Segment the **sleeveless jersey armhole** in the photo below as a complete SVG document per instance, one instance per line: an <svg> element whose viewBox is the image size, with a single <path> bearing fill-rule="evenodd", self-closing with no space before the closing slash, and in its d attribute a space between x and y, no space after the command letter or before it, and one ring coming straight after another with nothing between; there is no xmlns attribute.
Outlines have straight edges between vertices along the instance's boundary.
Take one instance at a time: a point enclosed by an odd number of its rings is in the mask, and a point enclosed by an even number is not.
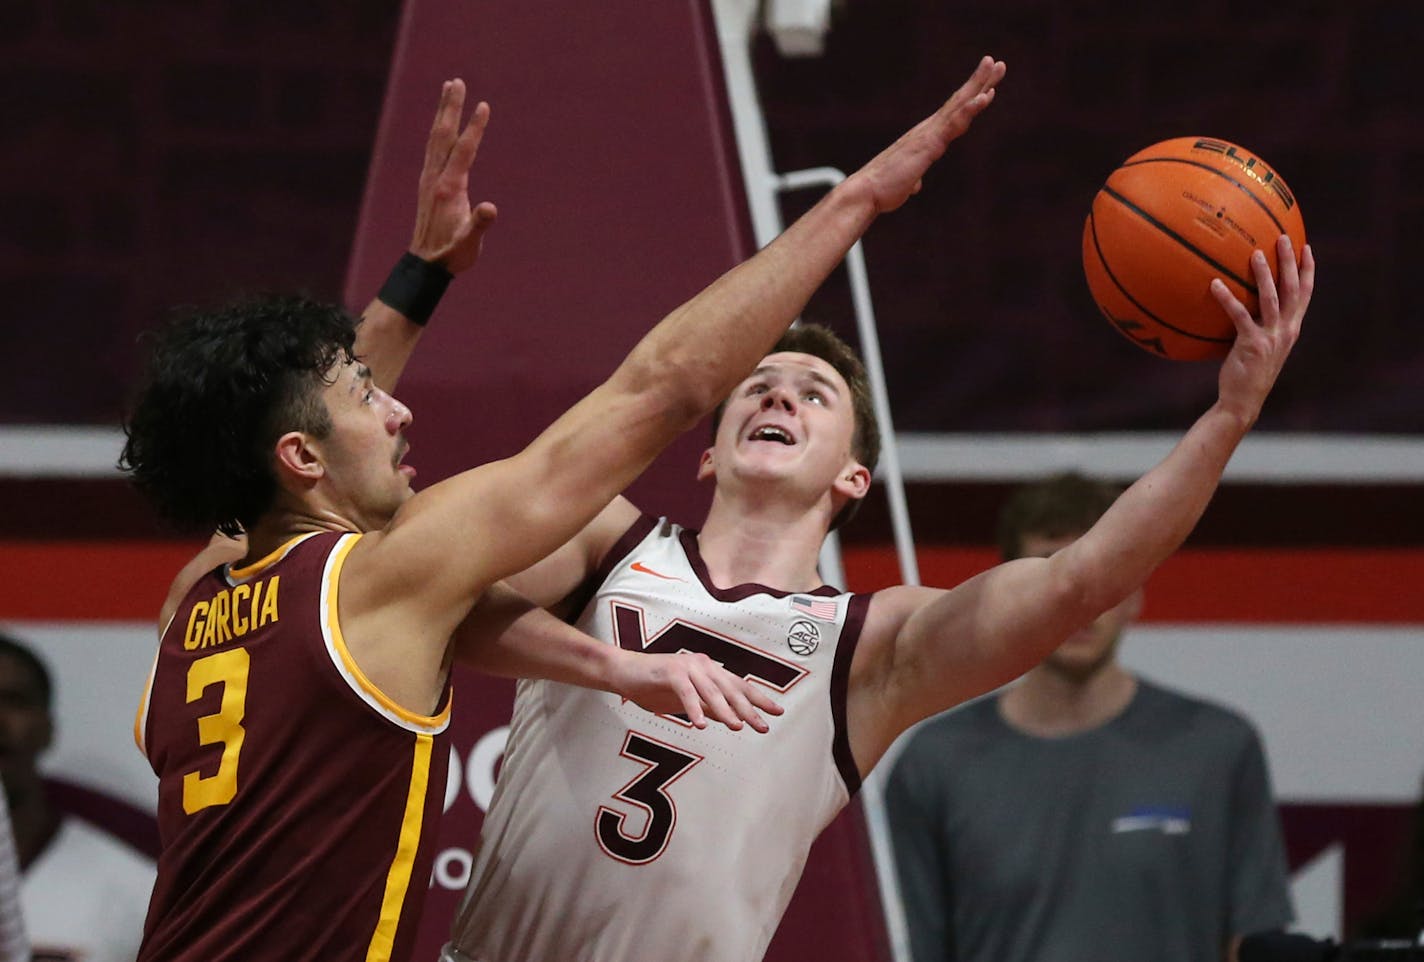
<svg viewBox="0 0 1424 962"><path fill-rule="evenodd" d="M570 603L567 608L567 620L569 624L577 624L601 587L617 566L658 525L659 520L648 515L641 515L609 549L597 565L569 595Z"/></svg>
<svg viewBox="0 0 1424 962"><path fill-rule="evenodd" d="M448 726L452 701L448 689L443 707L437 715L423 715L406 709L388 696L366 676L349 651L342 633L339 616L339 587L341 570L350 551L360 538L361 534L346 534L341 537L326 559L321 585L319 617L322 636L328 654L338 673L351 689L371 708L389 721L408 730L425 734L434 734L442 731Z"/></svg>
<svg viewBox="0 0 1424 962"><path fill-rule="evenodd" d="M834 728L832 748L835 763L850 796L854 796L861 786L862 780L851 749L847 724L847 704L850 670L854 652L860 638L871 598L870 594L854 594L850 600L846 618L836 649L829 692Z"/></svg>

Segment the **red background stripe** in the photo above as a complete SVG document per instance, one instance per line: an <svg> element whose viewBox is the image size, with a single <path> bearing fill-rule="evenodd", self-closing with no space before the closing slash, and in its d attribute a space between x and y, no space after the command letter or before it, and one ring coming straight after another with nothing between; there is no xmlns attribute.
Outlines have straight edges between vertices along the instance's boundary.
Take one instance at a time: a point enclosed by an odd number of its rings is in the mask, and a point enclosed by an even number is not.
<svg viewBox="0 0 1424 962"><path fill-rule="evenodd" d="M1424 583L1424 550L1331 548L1306 550L1238 549L1186 549L1168 560L1149 581L1143 621L1152 622L1343 623L1424 623L1424 593L1413 587ZM0 541L0 618L43 620L146 620L155 617L171 578L202 544L175 542L64 542ZM925 584L952 586L996 563L993 549L927 546L917 552ZM893 550L888 546L846 548L845 561L851 587L870 591L900 581ZM123 578L104 578L105 571Z"/></svg>
<svg viewBox="0 0 1424 962"><path fill-rule="evenodd" d="M1190 549L1181 551L1163 564L1148 582L1143 620L1151 622L1372 623L1424 623L1424 593L1415 587L1424 583L1424 551L1401 549L1328 549L1300 550L1258 549ZM951 587L996 563L998 554L992 549L927 546L917 551L923 584ZM848 580L856 590L874 590L900 581L894 550L887 546L846 548L844 556Z"/></svg>

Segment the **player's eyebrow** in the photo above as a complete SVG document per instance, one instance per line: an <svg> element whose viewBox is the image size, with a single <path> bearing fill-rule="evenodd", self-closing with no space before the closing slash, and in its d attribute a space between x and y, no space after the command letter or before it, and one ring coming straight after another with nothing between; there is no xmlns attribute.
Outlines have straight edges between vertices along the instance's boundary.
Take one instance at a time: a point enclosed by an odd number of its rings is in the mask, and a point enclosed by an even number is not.
<svg viewBox="0 0 1424 962"><path fill-rule="evenodd" d="M353 392L359 386L372 380L372 374L371 370L367 365L358 363L355 370L353 380L351 385L348 389L348 393Z"/></svg>
<svg viewBox="0 0 1424 962"><path fill-rule="evenodd" d="M814 381L828 389L830 393L838 396L839 392L835 382L825 376L818 371L811 369L808 373L810 378Z"/></svg>
<svg viewBox="0 0 1424 962"><path fill-rule="evenodd" d="M814 368L807 368L797 376L804 376L824 386L833 394L840 396L836 383ZM748 380L771 373L785 370L782 365L764 365L757 368L749 375Z"/></svg>

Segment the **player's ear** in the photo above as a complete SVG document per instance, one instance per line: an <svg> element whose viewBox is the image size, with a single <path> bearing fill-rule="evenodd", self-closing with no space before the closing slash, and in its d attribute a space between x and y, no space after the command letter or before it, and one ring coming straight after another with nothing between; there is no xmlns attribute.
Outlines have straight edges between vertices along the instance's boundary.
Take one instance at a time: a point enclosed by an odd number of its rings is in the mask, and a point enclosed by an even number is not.
<svg viewBox="0 0 1424 962"><path fill-rule="evenodd" d="M304 432L292 431L280 436L274 447L274 454L278 475L290 477L309 483L314 482L324 475L324 467L318 451L313 448L310 438Z"/></svg>
<svg viewBox="0 0 1424 962"><path fill-rule="evenodd" d="M700 481L705 480L715 475L715 468L713 462L713 449L709 447L703 451L700 457L696 475L696 480Z"/></svg>
<svg viewBox="0 0 1424 962"><path fill-rule="evenodd" d="M833 485L833 490L852 500L858 500L865 497L869 490L871 483L871 472L863 465L855 461L850 461L838 476Z"/></svg>

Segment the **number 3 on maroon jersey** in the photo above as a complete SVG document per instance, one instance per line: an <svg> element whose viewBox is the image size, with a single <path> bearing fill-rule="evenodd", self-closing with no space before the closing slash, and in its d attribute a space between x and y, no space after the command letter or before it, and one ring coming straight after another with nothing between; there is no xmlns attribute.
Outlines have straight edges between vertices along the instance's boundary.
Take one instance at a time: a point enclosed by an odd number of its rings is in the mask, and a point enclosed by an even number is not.
<svg viewBox="0 0 1424 962"><path fill-rule="evenodd" d="M615 859L632 864L646 864L661 856L676 823L676 806L665 789L704 758L648 737L629 731L620 755L645 764L645 770L612 797L643 809L648 814L644 827L639 835L628 834L624 828L630 814L601 805L596 820L596 836L603 851Z"/></svg>
<svg viewBox="0 0 1424 962"><path fill-rule="evenodd" d="M238 790L238 764L246 733L243 724L248 686L250 659L246 648L235 648L201 658L192 663L187 673L187 702L191 704L199 700L210 686L220 686L221 694L218 712L197 718L197 726L200 746L222 744L220 764L215 774L205 776L198 770L185 773L181 782L184 812L191 815L207 807L225 805L231 802Z"/></svg>

